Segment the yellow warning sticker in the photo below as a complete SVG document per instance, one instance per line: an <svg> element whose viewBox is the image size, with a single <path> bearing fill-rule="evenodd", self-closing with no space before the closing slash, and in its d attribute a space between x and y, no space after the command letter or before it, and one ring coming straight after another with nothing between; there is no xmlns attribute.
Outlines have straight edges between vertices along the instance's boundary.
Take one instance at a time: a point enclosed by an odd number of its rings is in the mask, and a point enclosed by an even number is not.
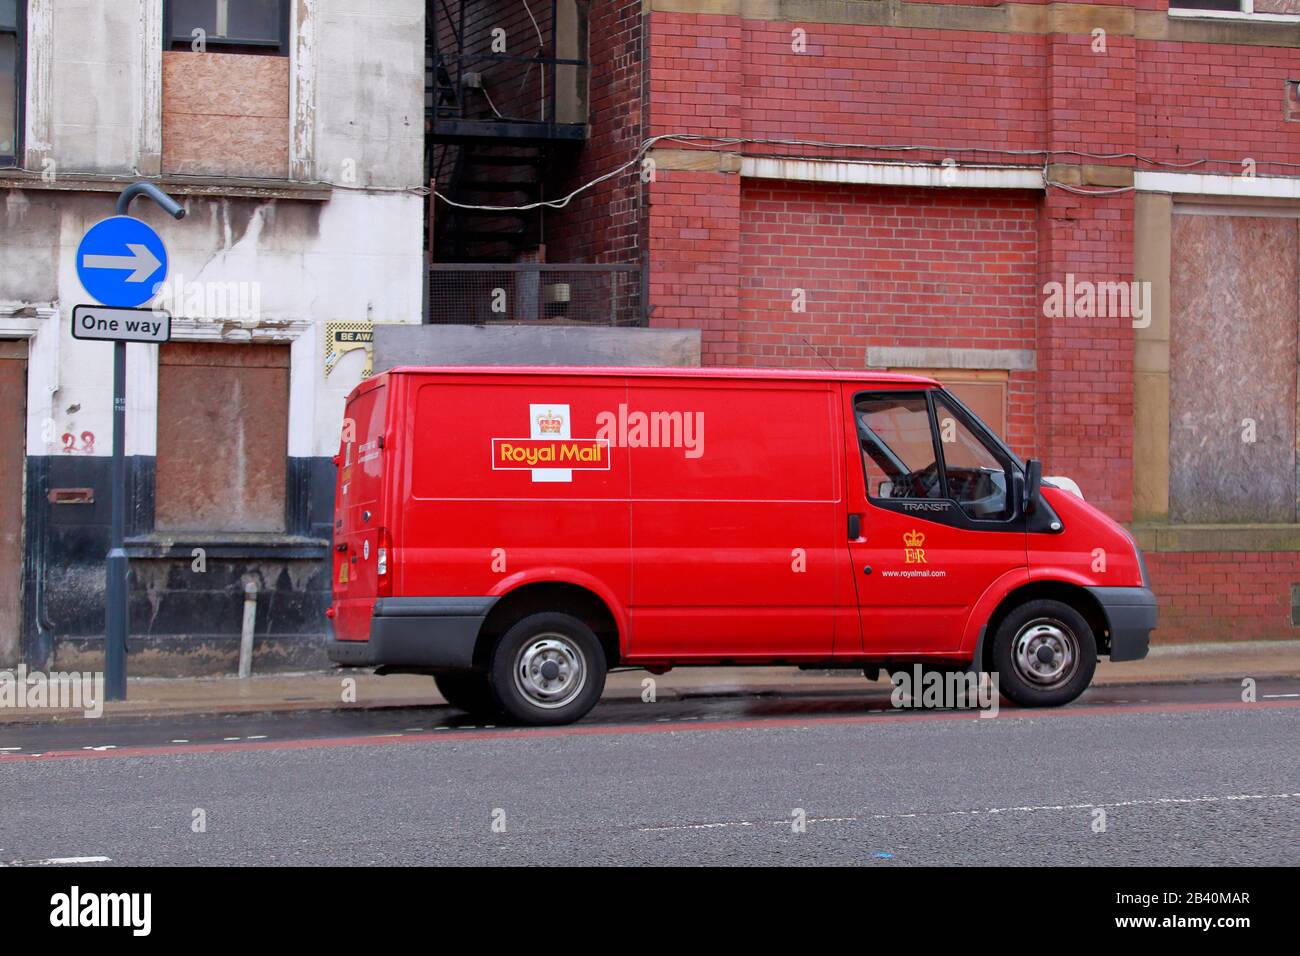
<svg viewBox="0 0 1300 956"><path fill-rule="evenodd" d="M348 583L349 579L348 574L348 564L345 562L341 564L338 581L340 584L344 583Z"/></svg>

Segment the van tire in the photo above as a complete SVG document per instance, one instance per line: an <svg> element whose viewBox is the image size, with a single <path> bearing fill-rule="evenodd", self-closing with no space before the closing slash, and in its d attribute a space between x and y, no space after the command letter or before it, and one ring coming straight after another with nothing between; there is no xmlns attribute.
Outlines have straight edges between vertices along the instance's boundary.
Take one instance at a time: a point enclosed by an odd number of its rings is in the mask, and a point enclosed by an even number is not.
<svg viewBox="0 0 1300 956"><path fill-rule="evenodd" d="M492 651L488 677L493 694L508 717L522 724L541 726L572 723L587 714L599 700L606 680L607 664L602 644L589 626L571 614L544 612L525 617L509 629L497 642Z"/></svg>
<svg viewBox="0 0 1300 956"><path fill-rule="evenodd" d="M1011 611L997 629L993 653L1001 693L1014 703L1028 707L1059 706L1073 701L1088 687L1095 671L1097 660L1096 640L1091 628L1081 614L1072 607L1060 601L1041 599L1031 601Z"/></svg>
<svg viewBox="0 0 1300 956"><path fill-rule="evenodd" d="M501 712L500 705L493 696L486 673L468 672L470 673L443 673L434 675L434 680L439 692L451 706L475 716L495 716Z"/></svg>

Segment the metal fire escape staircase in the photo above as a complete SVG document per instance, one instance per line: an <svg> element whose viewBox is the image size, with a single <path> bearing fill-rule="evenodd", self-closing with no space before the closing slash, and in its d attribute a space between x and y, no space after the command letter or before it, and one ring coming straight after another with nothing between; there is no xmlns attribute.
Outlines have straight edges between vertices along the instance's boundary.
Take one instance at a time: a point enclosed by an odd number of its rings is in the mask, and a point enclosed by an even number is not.
<svg viewBox="0 0 1300 956"><path fill-rule="evenodd" d="M544 199L555 174L565 168L587 137L587 0L431 0L426 17L426 168L437 192L463 206L524 206ZM507 263L529 258L544 241L543 210L464 209L432 198L430 245L434 262Z"/></svg>

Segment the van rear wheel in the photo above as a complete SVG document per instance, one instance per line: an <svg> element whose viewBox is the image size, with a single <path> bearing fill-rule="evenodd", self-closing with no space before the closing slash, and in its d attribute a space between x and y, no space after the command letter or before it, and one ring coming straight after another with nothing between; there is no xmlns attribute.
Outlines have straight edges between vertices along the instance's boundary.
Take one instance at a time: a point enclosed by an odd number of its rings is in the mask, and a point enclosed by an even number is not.
<svg viewBox="0 0 1300 956"><path fill-rule="evenodd" d="M486 673L443 673L434 675L434 680L439 692L449 704L474 716L493 716L500 713L500 706L493 696Z"/></svg>
<svg viewBox="0 0 1300 956"><path fill-rule="evenodd" d="M557 725L576 721L589 712L599 699L605 683L607 664L602 645L592 630L578 618L563 613L547 612L530 615L518 622L503 635L494 648L488 673L493 694L510 717L522 723L532 725Z"/></svg>
<svg viewBox="0 0 1300 956"><path fill-rule="evenodd" d="M1003 620L996 633L993 652L1001 693L1020 706L1059 706L1075 700L1091 682L1097 663L1096 639L1088 623L1078 611L1063 602L1044 599L1031 601L1014 610Z"/></svg>

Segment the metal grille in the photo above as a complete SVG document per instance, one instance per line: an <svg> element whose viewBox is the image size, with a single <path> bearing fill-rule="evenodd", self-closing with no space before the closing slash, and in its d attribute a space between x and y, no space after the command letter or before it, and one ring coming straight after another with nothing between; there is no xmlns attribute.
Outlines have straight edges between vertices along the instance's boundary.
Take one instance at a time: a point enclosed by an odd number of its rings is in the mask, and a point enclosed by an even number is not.
<svg viewBox="0 0 1300 956"><path fill-rule="evenodd" d="M448 263L430 266L427 320L430 324L493 324L645 326L641 305L641 269L634 265L558 264L482 264Z"/></svg>

